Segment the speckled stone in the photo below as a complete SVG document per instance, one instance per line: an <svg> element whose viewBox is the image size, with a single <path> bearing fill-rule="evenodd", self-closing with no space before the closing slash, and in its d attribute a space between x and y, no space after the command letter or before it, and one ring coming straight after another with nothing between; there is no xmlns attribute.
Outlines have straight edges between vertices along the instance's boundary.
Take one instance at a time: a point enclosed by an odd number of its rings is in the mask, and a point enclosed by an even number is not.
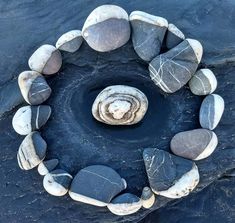
<svg viewBox="0 0 235 223"><path fill-rule="evenodd" d="M146 187L144 187L142 191L141 199L142 201L142 205L145 209L149 209L150 208L154 205L155 201L155 196L151 189L152 188Z"/></svg>
<svg viewBox="0 0 235 223"><path fill-rule="evenodd" d="M184 40L185 38L184 34L173 24L171 22L168 26L168 28L166 36L166 46L169 50L170 49L176 46Z"/></svg>
<svg viewBox="0 0 235 223"><path fill-rule="evenodd" d="M50 160L43 161L38 165L38 169L37 169L39 174L42 175L42 176L47 174L56 168L56 167L59 163L58 159L52 159Z"/></svg>

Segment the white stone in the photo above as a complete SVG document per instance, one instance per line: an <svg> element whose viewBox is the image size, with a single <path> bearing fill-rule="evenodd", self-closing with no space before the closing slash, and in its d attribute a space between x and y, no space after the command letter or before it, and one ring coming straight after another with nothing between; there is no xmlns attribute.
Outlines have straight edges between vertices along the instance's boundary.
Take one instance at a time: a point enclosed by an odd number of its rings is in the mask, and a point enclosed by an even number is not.
<svg viewBox="0 0 235 223"><path fill-rule="evenodd" d="M210 94L214 92L217 87L217 80L213 72L209 69L201 69L201 70L207 78L209 81L211 85L211 89Z"/></svg>
<svg viewBox="0 0 235 223"><path fill-rule="evenodd" d="M37 168L39 174L43 176L48 174L49 172L47 168L46 167L42 161L38 166L38 170Z"/></svg>
<svg viewBox="0 0 235 223"><path fill-rule="evenodd" d="M182 32L182 31L177 28L174 24L170 23L168 26L168 30L174 34L175 35L184 40L185 38L185 36Z"/></svg>
<svg viewBox="0 0 235 223"><path fill-rule="evenodd" d="M194 39L188 39L190 38L186 39L192 48L197 58L198 63L200 63L202 56L203 52L203 48L200 42Z"/></svg>

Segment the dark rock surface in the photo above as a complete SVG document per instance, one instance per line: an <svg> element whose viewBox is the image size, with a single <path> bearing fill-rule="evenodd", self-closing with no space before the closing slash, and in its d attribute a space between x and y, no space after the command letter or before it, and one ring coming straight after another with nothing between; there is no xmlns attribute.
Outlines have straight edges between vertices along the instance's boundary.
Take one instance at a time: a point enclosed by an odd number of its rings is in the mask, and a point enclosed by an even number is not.
<svg viewBox="0 0 235 223"><path fill-rule="evenodd" d="M49 146L47 159L59 158L61 168L66 170L74 176L78 170L86 166L96 164L103 164L112 167L123 177L127 180L128 185L127 192L134 193L140 196L143 187L148 185L142 158L143 147L154 146L168 151L170 139L178 132L200 127L198 117L202 97L194 96L187 88L183 88L174 94L169 96L160 94L157 87L150 81L147 65L138 58L130 42L121 48L110 53L96 53L83 43L80 50L73 54L63 53L64 63L61 71L58 75L47 80L53 91L48 103L52 108L52 117L43 129L42 134ZM0 125L0 140L1 144L0 157L0 198L0 221L29 223L33 221L43 223L60 222L136 222L147 215L151 211L163 206L171 200L159 196L156 205L150 210L141 210L133 215L122 217L115 216L106 209L90 206L73 201L67 196L59 198L47 194L42 185L42 179L35 170L24 172L19 169L16 158L16 154L23 137L16 134L11 126L11 120L19 104L23 102L15 83L18 73L28 69L27 62L32 53L42 44L55 44L56 40L65 32L74 29L81 29L86 18L94 8L108 2L102 0L98 2L90 1L42 1L30 0L18 1L14 0L8 2L4 1L0 2L1 21L0 34L0 85L0 112L1 116ZM172 209L181 211L175 213L174 218L162 209L159 216L161 223L169 219L168 223L174 223L184 215L193 217L193 213L202 213L206 217L194 222L205 223L210 216L210 211L216 212L217 220L223 219L225 223L234 221L234 211L228 211L228 207L232 207L234 199L228 196L235 186L234 179L225 179L221 182L212 184L217 178L223 176L224 172L235 167L234 133L235 107L234 87L235 75L235 50L234 39L235 33L234 2L230 1L223 2L215 0L206 2L202 2L198 0L188 1L128 1L114 0L111 4L117 4L123 7L129 13L134 10L140 10L163 17L172 22L188 37L197 39L202 42L204 49L201 67L210 67L218 80L218 87L215 93L220 94L225 100L226 106L224 114L219 125L215 131L219 139L218 148L212 156L197 163L201 176L200 184L194 194L187 198L181 199L184 204L178 203L172 203ZM92 117L90 111L92 103L100 90L111 84L127 84L138 88L145 93L149 100L149 109L143 121L135 126L123 128L105 126L101 123L97 123ZM195 193L210 184L210 188L199 193ZM209 201L208 205L198 207L204 200ZM224 188L226 196L222 196L220 187ZM225 204L224 213L219 207ZM195 205L189 205L193 198ZM155 217L151 221L156 223Z"/></svg>

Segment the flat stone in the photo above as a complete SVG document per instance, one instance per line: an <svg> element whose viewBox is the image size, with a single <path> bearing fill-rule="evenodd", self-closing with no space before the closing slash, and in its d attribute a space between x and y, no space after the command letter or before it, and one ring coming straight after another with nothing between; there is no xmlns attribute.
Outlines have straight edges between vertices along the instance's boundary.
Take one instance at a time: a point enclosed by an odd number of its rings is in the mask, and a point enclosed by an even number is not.
<svg viewBox="0 0 235 223"><path fill-rule="evenodd" d="M42 176L47 174L53 170L55 169L55 168L59 163L58 159L53 159L49 160L43 161L38 165L38 169L37 169L40 175L42 175Z"/></svg>
<svg viewBox="0 0 235 223"><path fill-rule="evenodd" d="M18 82L22 95L27 103L31 104L32 105L37 105L42 103L48 99L51 94L51 89L47 83L45 79L40 73L33 71L25 71L21 73L20 74L18 78Z"/></svg>
<svg viewBox="0 0 235 223"><path fill-rule="evenodd" d="M142 201L142 205L145 209L149 209L150 208L154 205L155 201L155 196L151 189L152 188L146 187L144 187L142 191L141 199Z"/></svg>
<svg viewBox="0 0 235 223"><path fill-rule="evenodd" d="M131 23L132 29L132 40L133 46L136 52L140 58L146 61L150 61L160 53L161 48L162 44L168 25L168 24L167 20L161 17L156 16L140 11L133 11L130 15L129 19Z"/></svg>
<svg viewBox="0 0 235 223"><path fill-rule="evenodd" d="M101 52L105 52L113 50L118 48L122 46L127 43L130 37L130 26L128 18L128 15L126 11L120 7L115 5L101 5L92 11L86 20L82 29L82 33L83 37L91 48L97 51Z"/></svg>
<svg viewBox="0 0 235 223"><path fill-rule="evenodd" d="M216 128L220 121L224 111L224 101L222 97L216 94L213 94L206 96L202 103L200 109L199 120L202 127L208 129L212 130Z"/></svg>
<svg viewBox="0 0 235 223"><path fill-rule="evenodd" d="M51 114L51 107L47 105L41 105L37 106L25 106L18 109L14 116L12 120L12 125L14 129L18 134L22 135L26 135L33 131L38 130L47 122Z"/></svg>
<svg viewBox="0 0 235 223"><path fill-rule="evenodd" d="M191 79L193 75L196 71L201 59L203 50L201 45L199 41L191 39L186 39L178 45L167 52L160 55L155 58L150 62L149 66L150 76L154 83L159 87L166 93L173 93L177 91L181 88Z"/></svg>
<svg viewBox="0 0 235 223"><path fill-rule="evenodd" d="M56 196L61 196L65 195L68 191L68 190L73 178L70 174L65 171L61 169L57 169L45 175L43 181L43 186L46 191L50 194Z"/></svg>
<svg viewBox="0 0 235 223"><path fill-rule="evenodd" d="M54 74L58 72L62 64L62 57L60 52L58 49L51 45L46 44L41 46L32 54L32 55L29 59L28 64L31 70L36 71L43 74L48 75Z"/></svg>
<svg viewBox="0 0 235 223"><path fill-rule="evenodd" d="M45 141L41 136L40 133L35 131L27 135L22 142L20 146L18 151L17 156L18 163L20 168L24 170L28 170L32 169L37 166L40 162L42 162L45 157L46 153L47 145Z"/></svg>
<svg viewBox="0 0 235 223"><path fill-rule="evenodd" d="M168 28L166 38L166 46L169 50L170 49L176 46L184 40L185 38L184 34L173 24L171 22L168 26Z"/></svg>
<svg viewBox="0 0 235 223"><path fill-rule="evenodd" d="M210 94L214 92L217 86L217 80L215 76L211 70L209 69L200 69L195 73L189 82L189 86L192 93L196 95L206 95Z"/></svg>
<svg viewBox="0 0 235 223"><path fill-rule="evenodd" d="M152 191L157 194L170 198L179 198L187 195L195 188L199 181L199 175L197 167L192 161L173 155L165 151L154 148L146 148L143 153L143 157L146 169L147 174Z"/></svg>
<svg viewBox="0 0 235 223"><path fill-rule="evenodd" d="M217 137L215 133L209 130L205 129L193 129L195 130L186 131L178 133L173 137L170 144L171 150L173 153L179 156L189 159L196 160L200 160L205 158L211 155L215 149L218 143L218 141Z"/></svg>
<svg viewBox="0 0 235 223"><path fill-rule="evenodd" d="M114 198L107 206L108 208L113 214L123 216L132 214L136 212L142 207L142 203L140 199L140 198L133 194L127 193L125 193Z"/></svg>
<svg viewBox="0 0 235 223"><path fill-rule="evenodd" d="M65 51L72 53L76 52L80 47L83 41L83 39L82 34L80 30L72 30L70 31L65 33L57 40L56 44L56 48L60 50Z"/></svg>
<svg viewBox="0 0 235 223"><path fill-rule="evenodd" d="M120 177L118 173L111 168L106 166L100 165L92 165L94 166L89 166L79 171L73 180L69 193L70 197L74 200L93 205L98 206L106 206L112 199L114 197L119 193L126 188L126 184L124 180Z"/></svg>

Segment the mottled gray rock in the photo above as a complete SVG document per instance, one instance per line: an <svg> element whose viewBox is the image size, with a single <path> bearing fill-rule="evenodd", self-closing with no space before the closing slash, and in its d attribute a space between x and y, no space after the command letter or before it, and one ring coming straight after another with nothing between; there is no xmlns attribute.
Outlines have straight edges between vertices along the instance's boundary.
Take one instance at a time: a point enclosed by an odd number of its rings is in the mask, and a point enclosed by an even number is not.
<svg viewBox="0 0 235 223"><path fill-rule="evenodd" d="M53 159L49 160L43 161L38 165L37 171L38 169L39 174L43 176L44 175L48 174L50 172L55 169L55 168L59 163L58 159Z"/></svg>
<svg viewBox="0 0 235 223"><path fill-rule="evenodd" d="M161 48L162 44L168 25L168 24L167 20L161 17L156 16L140 11L133 11L130 15L129 19L131 23L132 29L132 40L133 46L136 52L140 58L146 61L150 61L160 53Z"/></svg>
<svg viewBox="0 0 235 223"><path fill-rule="evenodd" d="M50 172L44 176L43 182L43 186L46 191L50 194L56 196L61 196L65 195L68 191L68 190L73 178L70 174L65 171L61 169L57 169L51 172Z"/></svg>
<svg viewBox="0 0 235 223"><path fill-rule="evenodd" d="M126 188L126 184L124 180L120 177L118 173L109 167L101 165L92 165L94 166L89 166L79 171L72 181L71 187L69 193L70 197L74 200L78 201L97 206L106 206L112 199L114 197L119 193Z"/></svg>
<svg viewBox="0 0 235 223"><path fill-rule="evenodd" d="M217 86L217 80L215 76L211 70L209 69L200 69L195 73L189 82L189 86L192 93L196 95L206 95L210 94L214 92Z"/></svg>
<svg viewBox="0 0 235 223"><path fill-rule="evenodd" d="M37 105L42 103L48 99L51 94L51 89L47 83L44 77L39 73L35 71L25 71L21 73L20 74L18 78L18 82L22 95L24 98L26 102L32 105Z"/></svg>
<svg viewBox="0 0 235 223"><path fill-rule="evenodd" d="M215 133L209 130L205 129L193 129L195 130L186 131L178 133L173 137L170 144L171 150L173 153L179 156L189 159L196 160L200 160L205 158L211 155L215 149L218 143L218 141L217 137Z"/></svg>
<svg viewBox="0 0 235 223"><path fill-rule="evenodd" d="M158 56L151 61L149 65L150 76L156 85L161 88L164 92L169 93L174 93L185 85L191 78L195 72L201 59L203 50L201 45L199 41L191 39L186 39L178 45L167 52Z"/></svg>
<svg viewBox="0 0 235 223"><path fill-rule="evenodd" d="M122 46L127 43L130 37L130 26L128 18L128 15L125 10L118 6L114 5L102 5L93 10L88 17L85 22L83 27L82 32L83 37L89 45L92 48L97 51L104 52L110 51L118 48Z"/></svg>
<svg viewBox="0 0 235 223"><path fill-rule="evenodd" d="M14 116L12 120L12 125L14 129L18 134L22 135L26 135L33 131L38 130L47 122L51 114L51 107L47 105L41 105L37 106L25 106L18 109Z"/></svg>
<svg viewBox="0 0 235 223"><path fill-rule="evenodd" d="M200 108L199 120L202 127L205 128L212 130L216 128L220 121L224 111L224 101L222 97L216 94L211 94L213 95L208 95L203 101Z"/></svg>
<svg viewBox="0 0 235 223"><path fill-rule="evenodd" d="M43 138L41 137L40 133L35 131L27 135L22 142L20 146L17 154L17 158L19 166L21 169L26 170L32 169L38 165L45 157L46 153L47 145Z"/></svg>
<svg viewBox="0 0 235 223"><path fill-rule="evenodd" d="M144 187L142 191L141 199L142 201L142 206L147 209L151 208L154 205L155 201L155 196L151 189L152 188L146 187Z"/></svg>
<svg viewBox="0 0 235 223"><path fill-rule="evenodd" d="M166 36L166 46L169 50L170 49L176 46L184 40L185 38L184 34L173 24L171 22L168 26L168 28Z"/></svg>

